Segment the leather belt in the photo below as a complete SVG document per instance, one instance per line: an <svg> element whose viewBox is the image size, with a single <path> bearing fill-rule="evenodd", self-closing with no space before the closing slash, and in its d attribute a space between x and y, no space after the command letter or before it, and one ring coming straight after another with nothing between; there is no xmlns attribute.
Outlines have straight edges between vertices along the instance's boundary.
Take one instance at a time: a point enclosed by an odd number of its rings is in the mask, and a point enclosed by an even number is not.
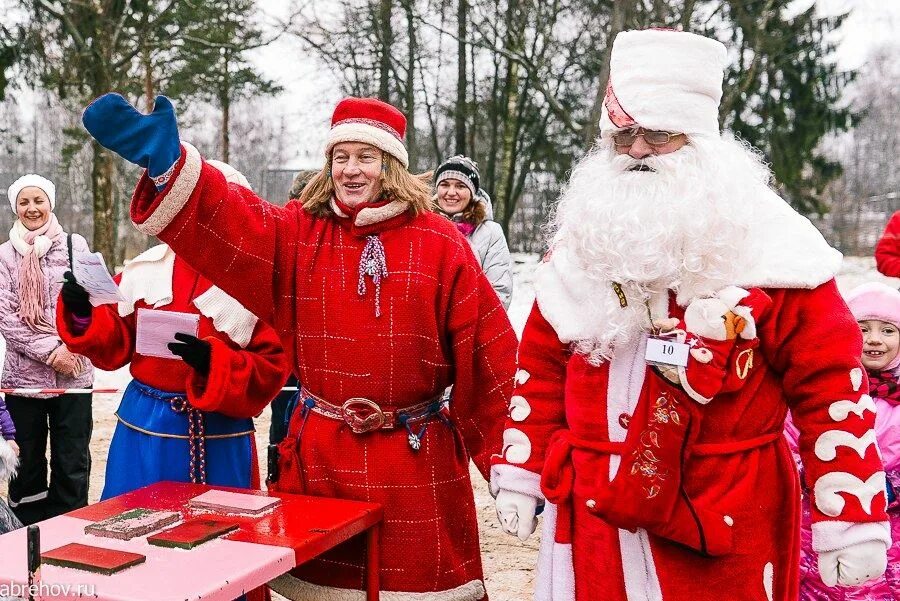
<svg viewBox="0 0 900 601"><path fill-rule="evenodd" d="M441 411L444 404L443 393L427 401L401 409L383 410L377 402L361 397L354 397L347 400L341 405L335 405L313 394L301 385L300 392L300 404L308 406L311 411L328 418L345 422L354 433L360 434L380 430L392 430L425 420Z"/></svg>

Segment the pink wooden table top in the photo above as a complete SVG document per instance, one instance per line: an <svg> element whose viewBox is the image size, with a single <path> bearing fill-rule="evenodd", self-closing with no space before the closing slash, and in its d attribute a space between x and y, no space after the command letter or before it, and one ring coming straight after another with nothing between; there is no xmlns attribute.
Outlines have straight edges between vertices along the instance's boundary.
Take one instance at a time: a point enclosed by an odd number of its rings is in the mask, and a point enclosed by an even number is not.
<svg viewBox="0 0 900 601"><path fill-rule="evenodd" d="M40 523L42 552L74 542L140 553L147 556L146 562L109 576L68 568L45 565L40 569L44 591L52 584L70 586L64 597L90 596L96 599L114 601L200 601L231 601L244 592L263 584L380 522L384 513L378 504L306 496L222 488L236 492L281 498L282 502L263 516L229 515L227 519L237 521L241 529L189 550L152 546L142 536L128 541L84 535L84 526L134 508L179 511L184 518L209 516L211 512L190 507L188 501L213 487L184 483L162 482ZM0 583L27 584L26 533L25 528L0 536Z"/></svg>

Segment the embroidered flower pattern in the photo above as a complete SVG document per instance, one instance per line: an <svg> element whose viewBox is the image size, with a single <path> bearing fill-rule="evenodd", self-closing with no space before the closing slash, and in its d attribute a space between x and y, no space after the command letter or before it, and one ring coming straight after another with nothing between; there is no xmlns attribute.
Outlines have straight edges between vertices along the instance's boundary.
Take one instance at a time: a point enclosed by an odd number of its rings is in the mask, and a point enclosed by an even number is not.
<svg viewBox="0 0 900 601"><path fill-rule="evenodd" d="M661 461L654 450L660 448L659 435L662 428L673 426L681 427L681 419L675 408L677 401L664 392L657 398L652 409L650 426L640 434L640 447L634 451L631 456L633 463L629 474L641 476L645 482L642 486L647 499L652 499L658 495L662 486L670 475L670 469L660 465Z"/></svg>

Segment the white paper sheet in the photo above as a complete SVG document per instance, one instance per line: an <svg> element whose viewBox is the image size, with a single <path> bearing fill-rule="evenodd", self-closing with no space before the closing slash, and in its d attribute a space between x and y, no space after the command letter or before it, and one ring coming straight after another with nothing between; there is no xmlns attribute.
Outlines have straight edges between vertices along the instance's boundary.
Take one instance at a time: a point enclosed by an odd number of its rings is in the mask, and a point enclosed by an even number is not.
<svg viewBox="0 0 900 601"><path fill-rule="evenodd" d="M173 354L166 345L176 341L173 334L182 333L197 336L199 325L199 315L186 313L139 308L137 313L136 352L146 356L182 360L179 356Z"/></svg>
<svg viewBox="0 0 900 601"><path fill-rule="evenodd" d="M102 254L98 252L93 253L77 252L73 254L72 271L77 281L89 294L91 303L93 307L125 300L107 269Z"/></svg>

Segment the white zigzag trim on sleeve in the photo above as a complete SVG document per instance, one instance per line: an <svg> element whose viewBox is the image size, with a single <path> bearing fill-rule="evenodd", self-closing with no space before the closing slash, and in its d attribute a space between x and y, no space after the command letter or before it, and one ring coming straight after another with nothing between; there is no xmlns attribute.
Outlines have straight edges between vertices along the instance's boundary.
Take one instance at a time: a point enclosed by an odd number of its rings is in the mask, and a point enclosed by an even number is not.
<svg viewBox="0 0 900 601"><path fill-rule="evenodd" d="M521 395L514 395L511 399L508 409L508 414L511 420L517 422L522 422L530 415L531 411L530 403Z"/></svg>
<svg viewBox="0 0 900 601"><path fill-rule="evenodd" d="M862 368L856 367L850 370L850 375L851 383L854 392L858 392L861 386L862 382Z"/></svg>
<svg viewBox="0 0 900 601"><path fill-rule="evenodd" d="M510 464L521 464L527 462L531 454L531 445L530 440L524 432L515 428L506 428L503 434L503 448L502 455Z"/></svg>
<svg viewBox="0 0 900 601"><path fill-rule="evenodd" d="M522 385L526 383L530 378L530 374L527 370L519 368L516 373L514 381L516 385Z"/></svg>
<svg viewBox="0 0 900 601"><path fill-rule="evenodd" d="M872 398L867 394L863 394L857 402L846 400L841 400L833 402L829 407L829 415L833 421L839 422L845 420L851 412L861 418L863 414L867 409L875 414L877 408Z"/></svg>
<svg viewBox="0 0 900 601"><path fill-rule="evenodd" d="M835 459L837 454L837 447L842 446L850 447L856 451L860 458L864 458L865 453L869 446L876 445L877 449L875 431L871 428L860 437L857 437L851 433L840 430L830 430L825 432L818 437L815 446L815 453L818 458L823 461L831 461Z"/></svg>
<svg viewBox="0 0 900 601"><path fill-rule="evenodd" d="M856 496L859 500L863 510L872 515L871 503L877 494L885 495L885 474L882 470L871 475L865 482L854 475L846 472L829 472L820 477L816 482L814 488L814 495L816 506L822 513L831 517L837 517L844 510L845 500L839 493L847 493Z"/></svg>

